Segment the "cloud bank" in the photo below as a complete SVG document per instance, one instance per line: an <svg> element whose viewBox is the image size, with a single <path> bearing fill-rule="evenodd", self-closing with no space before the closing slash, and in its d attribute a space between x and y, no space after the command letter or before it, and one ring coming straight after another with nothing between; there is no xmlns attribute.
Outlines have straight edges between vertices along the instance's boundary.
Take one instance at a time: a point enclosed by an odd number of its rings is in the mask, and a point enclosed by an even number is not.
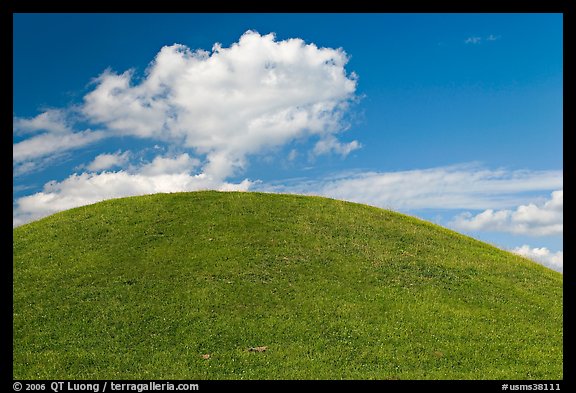
<svg viewBox="0 0 576 393"><path fill-rule="evenodd" d="M475 209L488 207L497 208L517 206L521 193L546 190L562 187L562 171L518 171L490 170L474 165L459 165L407 171L355 173L342 174L329 179L287 181L283 183L263 183L246 180L237 184L223 181L206 173L198 173L194 169L200 165L200 161L184 153L176 156L156 157L151 161L116 172L74 174L61 182L46 183L42 192L21 198L16 201L13 220L14 226L62 210L111 198L160 192L189 191L205 189L234 190L246 190L316 195L357 202L402 211L425 209ZM546 204L547 208L557 209L562 197L556 192L554 201Z"/></svg>
<svg viewBox="0 0 576 393"><path fill-rule="evenodd" d="M498 210L488 209L474 216L470 213L464 213L456 217L452 224L456 229L471 231L490 231L505 232L522 235L539 236L559 235L563 233L563 190L553 191L550 199L539 205L532 203L518 206L515 210Z"/></svg>
<svg viewBox="0 0 576 393"><path fill-rule="evenodd" d="M528 192L545 191L562 187L563 171L490 170L474 164L457 165L424 169L390 172L362 172L343 174L328 179L310 180L299 179L293 182L257 185L256 188L263 191L317 195L367 204L379 207L403 211L423 209L473 209L500 208L518 205L519 201L526 200L520 194Z"/></svg>
<svg viewBox="0 0 576 393"><path fill-rule="evenodd" d="M206 174L193 174L189 171L195 162L186 154L174 157L157 157L151 162L125 170L114 172L90 173L74 174L61 182L52 181L44 185L43 190L35 194L19 198L16 202L13 217L13 226L17 226L63 210L99 202L107 199L148 194L204 190L239 191L246 191L252 183L246 180L236 184L221 181L213 178Z"/></svg>
<svg viewBox="0 0 576 393"><path fill-rule="evenodd" d="M563 272L563 251L551 252L548 248L544 247L540 248L532 248L528 245L523 245L510 251L540 263L556 271Z"/></svg>

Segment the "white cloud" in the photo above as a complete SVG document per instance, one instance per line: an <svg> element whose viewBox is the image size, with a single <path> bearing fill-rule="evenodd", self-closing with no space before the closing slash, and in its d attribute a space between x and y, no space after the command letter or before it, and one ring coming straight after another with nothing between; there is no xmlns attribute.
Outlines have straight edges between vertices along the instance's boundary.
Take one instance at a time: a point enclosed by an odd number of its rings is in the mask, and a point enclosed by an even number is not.
<svg viewBox="0 0 576 393"><path fill-rule="evenodd" d="M106 133L99 131L86 130L79 132L46 132L24 140L13 145L13 168L15 176L44 166L47 162L51 162L53 157L66 151L79 148L88 145L104 138Z"/></svg>
<svg viewBox="0 0 576 393"><path fill-rule="evenodd" d="M225 191L238 190L246 191L252 183L246 180L236 184L221 181L203 173L194 175L189 173L195 162L186 153L174 158L158 157L148 164L128 170L113 172L73 174L66 179L60 182L53 181L45 184L42 191L32 195L19 198L16 203L13 215L13 225L17 226L60 211L97 202L108 199L129 196L149 194L212 189Z"/></svg>
<svg viewBox="0 0 576 393"><path fill-rule="evenodd" d="M118 151L114 153L104 153L96 156L94 160L89 164L85 167L90 171L99 171L115 167L122 166L126 165L129 159L130 153L128 150L123 153L120 152L122 151Z"/></svg>
<svg viewBox="0 0 576 393"><path fill-rule="evenodd" d="M183 45L164 46L148 68L145 77L138 83L134 84L132 71L116 74L108 70L96 80L97 87L85 96L82 112L91 121L100 124L115 134L157 139L185 146L206 157L204 172L208 175L223 179L245 169L248 155L261 152L265 149L280 146L297 139L316 138L329 146L323 149L345 155L360 145L356 142L340 145L335 136L346 128L342 117L355 97L356 79L355 74L347 75L344 67L349 59L343 49L321 48L300 39L276 40L274 34L262 35L249 30L227 49L216 43L211 52L201 50L193 51Z"/></svg>
<svg viewBox="0 0 576 393"><path fill-rule="evenodd" d="M471 36L473 37L468 37L464 42L467 44L479 44L482 40L482 38L477 36Z"/></svg>
<svg viewBox="0 0 576 393"><path fill-rule="evenodd" d="M67 110L50 109L30 119L20 118L15 118L13 122L13 133L20 137L32 134L36 135L22 139L13 144L13 174L17 176L41 169L52 163L65 152L82 147L102 139L106 134L102 131L85 130L75 133L70 126L69 114Z"/></svg>
<svg viewBox="0 0 576 393"><path fill-rule="evenodd" d="M87 130L82 132L58 134L48 133L44 133L22 141L13 145L13 161L18 162L22 162L51 154L57 152L61 152L67 150L84 146L93 142L99 140L103 137L103 132Z"/></svg>
<svg viewBox="0 0 576 393"><path fill-rule="evenodd" d="M256 187L264 191L320 195L403 211L421 209L474 209L514 207L526 199L520 193L554 189L562 187L563 181L562 171L522 171L490 170L474 165L467 164L416 170L389 172L368 172L341 174L330 179L312 180L299 180L295 183L285 182L281 184L263 184Z"/></svg>
<svg viewBox="0 0 576 393"><path fill-rule="evenodd" d="M498 210L488 209L474 216L469 213L464 213L456 217L452 223L457 229L473 231L495 231L534 236L558 235L563 233L563 190L558 190L551 193L551 199L540 205L532 203L518 206L515 210Z"/></svg>
<svg viewBox="0 0 576 393"><path fill-rule="evenodd" d="M72 132L67 123L64 111L56 109L50 109L30 119L20 118L15 118L13 122L13 133L19 135L33 133L40 131L45 131L51 133L63 133Z"/></svg>
<svg viewBox="0 0 576 393"><path fill-rule="evenodd" d="M532 248L528 245L523 245L510 251L540 263L556 271L563 272L563 251L551 252L548 248L544 247L540 248Z"/></svg>
<svg viewBox="0 0 576 393"><path fill-rule="evenodd" d="M502 36L491 34L489 34L489 35L484 38L483 38L479 36L472 36L467 38L464 42L467 44L471 44L475 45L477 44L481 44L483 40L484 40L488 42L492 42L500 39L501 37Z"/></svg>
<svg viewBox="0 0 576 393"><path fill-rule="evenodd" d="M355 99L356 75L344 70L349 58L343 49L323 48L299 39L276 40L273 34L262 35L249 30L227 49L216 43L211 51L199 50L194 51L183 45L176 44L164 47L159 51L143 77L136 80L133 69L118 74L108 69L94 80L94 89L84 96L82 104L62 110L52 109L30 119L14 118L14 134L19 136L40 132L44 133L23 140L13 145L15 173L30 171L39 167L34 161L69 150L79 148L106 137L127 135L158 140L192 150L194 155L203 159L203 173L222 180L246 169L248 156L298 140L312 139L317 143L314 151L318 154L336 153L344 156L360 146L358 142L340 143L336 137L348 128L344 116ZM75 120L96 126L100 131L73 131Z"/></svg>
<svg viewBox="0 0 576 393"><path fill-rule="evenodd" d="M22 163L17 164L13 162L13 176L17 177L37 170L50 162L49 160L41 161L29 161Z"/></svg>
<svg viewBox="0 0 576 393"><path fill-rule="evenodd" d="M345 157L352 151L360 148L361 146L359 142L355 141L348 143L342 143L338 141L335 137L329 136L317 142L312 152L317 155L327 154L333 152L342 156Z"/></svg>
<svg viewBox="0 0 576 393"><path fill-rule="evenodd" d="M148 176L167 174L172 174L189 173L197 167L200 163L199 159L191 158L186 152L174 158L158 156L154 158L152 162L144 165L139 169L139 173Z"/></svg>

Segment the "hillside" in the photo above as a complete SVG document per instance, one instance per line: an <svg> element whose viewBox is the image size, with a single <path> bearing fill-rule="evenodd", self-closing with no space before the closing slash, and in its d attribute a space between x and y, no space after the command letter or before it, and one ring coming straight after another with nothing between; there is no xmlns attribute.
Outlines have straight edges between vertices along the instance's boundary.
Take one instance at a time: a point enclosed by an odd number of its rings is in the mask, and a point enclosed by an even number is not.
<svg viewBox="0 0 576 393"><path fill-rule="evenodd" d="M252 193L197 192L152 195L111 200L66 211L14 229L13 233L14 379L562 379L562 275L523 258L421 220L377 208L316 197Z"/></svg>

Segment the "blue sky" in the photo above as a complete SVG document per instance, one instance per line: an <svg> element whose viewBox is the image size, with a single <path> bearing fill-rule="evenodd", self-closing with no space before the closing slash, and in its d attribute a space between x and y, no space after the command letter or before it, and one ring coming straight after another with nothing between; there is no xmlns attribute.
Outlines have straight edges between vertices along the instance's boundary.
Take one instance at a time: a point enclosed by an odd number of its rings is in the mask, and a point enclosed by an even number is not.
<svg viewBox="0 0 576 393"><path fill-rule="evenodd" d="M211 188L316 194L389 208L426 219L532 258L556 270L563 271L563 118L562 14L14 14L14 115L13 144L14 226L65 209L117 196Z"/></svg>

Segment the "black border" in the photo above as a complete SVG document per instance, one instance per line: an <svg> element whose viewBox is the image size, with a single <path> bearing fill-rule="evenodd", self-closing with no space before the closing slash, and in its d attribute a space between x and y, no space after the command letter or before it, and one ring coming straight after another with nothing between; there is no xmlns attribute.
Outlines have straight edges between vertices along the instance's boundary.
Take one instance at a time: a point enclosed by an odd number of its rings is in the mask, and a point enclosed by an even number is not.
<svg viewBox="0 0 576 393"><path fill-rule="evenodd" d="M208 2L177 0L165 0L157 2L149 1L127 0L75 1L9 0L12 11L18 13L32 12L45 13L105 12L156 13L211 12L218 13L226 12L239 13L260 13L275 12L287 13L291 12L336 13L384 12L389 13L455 13L463 12L476 13L485 13L497 12L501 13L536 12L560 13L566 10L571 0L509 0L455 1L445 0L430 1L422 0L400 1L382 1L368 0L346 1L295 0L283 2L235 1L216 1Z"/></svg>
<svg viewBox="0 0 576 393"><path fill-rule="evenodd" d="M564 78L564 128L573 132L576 128L573 120L575 111L568 105L574 102L575 79L572 72L576 69L575 61L566 53L574 53L576 35L572 26L575 2L571 0L534 0L434 1L425 0L388 3L384 1L366 0L350 2L293 1L282 3L236 2L172 0L164 0L160 2L148 2L140 0L109 0L77 1L5 0L0 2L0 21L2 53L13 55L13 13L185 13L189 12L276 13L424 13L563 13L564 43ZM456 391L473 388L488 392L502 390L502 384L560 383L561 391L576 387L574 375L576 370L574 355L576 344L573 334L576 330L570 310L574 310L576 279L574 275L575 267L573 261L569 261L564 267L564 379L560 381L451 381L294 381L179 381L197 383L202 391L245 389L266 390L279 388L296 389L361 389L367 391L381 391L384 387L396 391L406 389ZM9 315L2 319L3 361L0 366L4 388L0 391L13 391L12 341L5 332L13 333L12 316L12 291L12 270L5 261L3 293L3 312ZM11 99L1 102L12 102L13 92L13 64L5 54L0 64L3 70L1 80L2 92L6 95L12 93ZM2 136L2 146L8 150L8 128L12 123L13 117L4 104ZM564 167L572 168L569 164L572 145L567 146L564 140L563 149ZM10 154L5 154L6 160L4 180L12 179L12 171L8 172ZM571 256L571 244L564 242L564 249ZM46 392L49 388L50 381L32 381L38 383L47 383ZM570 190L570 182L564 182L564 187ZM571 231L569 227L564 233L569 235ZM131 381L136 384L149 381ZM4 221L8 231L8 218ZM10 248L12 243L12 231L10 234ZM570 203L566 212L572 211Z"/></svg>
<svg viewBox="0 0 576 393"><path fill-rule="evenodd" d="M575 113L574 109L576 81L572 70L576 70L576 63L573 58L576 46L576 34L574 27L575 4L573 1L571 9L566 6L563 13L563 120L564 130L576 130L574 119ZM564 308L563 321L563 340L564 356L563 371L564 379L572 389L576 388L575 378L576 364L574 356L576 352L576 341L573 333L576 331L576 326L572 311L576 308L574 302L576 298L576 279L575 275L576 267L570 260L564 267L563 304ZM572 142L570 133L563 132L563 161L564 173L572 174L573 163L569 162L573 159L571 148L573 145L566 146L566 134ZM571 242L566 242L567 237L574 240L574 233L573 226L564 229L563 236L564 252L568 251L568 255L573 255ZM564 188L568 190L568 195L573 196L574 192L571 182L564 181ZM564 214L571 218L570 211L574 211L570 202L568 208L564 210Z"/></svg>
<svg viewBox="0 0 576 393"><path fill-rule="evenodd" d="M119 391L128 392L137 390L128 390L125 386L124 390L111 390L111 383L118 384L146 384L150 386L151 383L164 384L170 383L177 387L178 383L199 385L195 391L203 392L210 391L233 391L244 392L247 388L251 392L272 392L280 388L283 391L289 391L308 390L320 392L327 391L353 391L357 389L363 392L377 392L382 393L384 388L392 392L405 391L427 392L431 391L452 392L460 392L472 388L482 392L511 392L513 385L546 385L547 390L541 389L549 393L561 392L567 389L566 383L561 381L549 380L530 381L524 380L459 381L445 380L436 381L428 380L417 381L407 380L376 381L366 380L243 380L239 381L233 380L143 380L16 380L14 384L20 383L23 387L29 384L37 385L42 383L46 387L43 391L49 393L53 391L50 387L54 383L61 384L62 390L58 389L59 392L78 392L79 390L67 390L68 381L72 384L99 384L99 392L104 391L104 384L107 383L105 392L114 392ZM186 390L174 390L174 392L186 392ZM154 390L141 390L145 392L153 392ZM155 390L166 392L171 390ZM24 387L22 392L26 392ZM187 390L191 392L195 390Z"/></svg>
<svg viewBox="0 0 576 393"><path fill-rule="evenodd" d="M0 318L1 323L0 327L2 332L10 332L10 335L3 333L2 347L6 349L2 355L3 362L0 371L3 383L5 379L12 379L13 371L12 352L13 354L13 313L12 290L13 286L12 281L12 262L9 266L7 259L1 258L5 261L1 265L6 269L1 276L3 280L1 300L2 298L2 314L6 313L4 318ZM13 98L13 21L12 14L6 11L6 4L0 4L0 33L2 48L1 53L10 53L10 57L4 56L4 60L0 62L0 91L6 95L11 94ZM11 127L13 115L13 99L6 96L7 100L2 100L3 103L11 102L10 109L11 114L4 104L1 113L2 127L0 133L0 146L4 147L8 150L9 143L8 138L10 135L8 127ZM2 168L2 178L8 183L8 179L13 180L11 166L7 161L11 159L11 155L6 154L1 157L6 157L6 161L0 168ZM8 236L2 236L2 238L8 238L10 243L10 249L6 243L6 255L12 247L13 241L13 236L12 232L8 232L9 218L7 213L5 219L1 221L6 227L6 234L11 234ZM8 200L5 200L6 210L8 213ZM8 190L8 184L6 184L6 187L2 187L3 190ZM1 196L8 195L5 191ZM14 194L9 194L12 200Z"/></svg>

